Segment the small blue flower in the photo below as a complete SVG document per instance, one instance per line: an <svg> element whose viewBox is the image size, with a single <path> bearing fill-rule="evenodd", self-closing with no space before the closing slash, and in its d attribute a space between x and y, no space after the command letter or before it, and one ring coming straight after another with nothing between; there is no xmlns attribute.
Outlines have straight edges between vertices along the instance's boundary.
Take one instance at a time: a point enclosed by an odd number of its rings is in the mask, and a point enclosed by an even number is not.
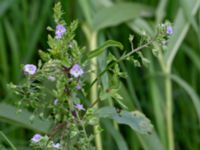
<svg viewBox="0 0 200 150"><path fill-rule="evenodd" d="M77 64L75 64L70 70L70 74L76 78L80 77L84 72L81 67Z"/></svg>
<svg viewBox="0 0 200 150"><path fill-rule="evenodd" d="M64 34L67 30L66 29L63 25L60 24L56 26L55 36L56 34L55 38L57 39L61 39Z"/></svg>
<svg viewBox="0 0 200 150"><path fill-rule="evenodd" d="M36 143L40 141L42 137L40 134L35 134L31 140L31 141Z"/></svg>
<svg viewBox="0 0 200 150"><path fill-rule="evenodd" d="M77 90L80 90L81 89L81 85L79 83L76 87Z"/></svg>
<svg viewBox="0 0 200 150"><path fill-rule="evenodd" d="M26 64L23 69L24 73L30 75L34 75L36 73L37 69L37 67L35 65L31 64Z"/></svg>
<svg viewBox="0 0 200 150"><path fill-rule="evenodd" d="M75 107L76 109L81 110L85 110L85 109L82 104L76 104Z"/></svg>
<svg viewBox="0 0 200 150"><path fill-rule="evenodd" d="M61 149L60 148L60 144L58 143L54 143L52 144L53 148Z"/></svg>
<svg viewBox="0 0 200 150"><path fill-rule="evenodd" d="M168 35L172 35L173 34L173 30L172 26L169 25L168 27L167 25L166 32Z"/></svg>

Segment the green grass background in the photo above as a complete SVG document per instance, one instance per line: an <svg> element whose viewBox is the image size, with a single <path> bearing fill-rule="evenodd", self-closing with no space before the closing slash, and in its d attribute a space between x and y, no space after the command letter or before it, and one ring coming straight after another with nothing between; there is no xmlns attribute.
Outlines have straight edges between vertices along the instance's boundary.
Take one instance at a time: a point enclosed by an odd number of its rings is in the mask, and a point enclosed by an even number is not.
<svg viewBox="0 0 200 150"><path fill-rule="evenodd" d="M102 134L103 138L102 146L104 150L124 150L128 149L133 150L138 150L142 149L153 150L169 149L166 122L167 100L171 98L173 109L172 121L173 120L174 149L181 150L200 150L200 100L199 98L200 92L200 19L199 0L61 0L63 7L65 20L69 23L74 19L78 19L80 23L76 38L80 44L93 49L108 39L118 40L124 45L127 52L130 48L128 38L129 34L135 35L134 44L137 47L139 36L145 31L148 35L153 35L155 26L165 20L169 20L173 23L174 33L169 42L169 47L160 61L152 55L150 49L146 49L143 53L150 61L149 67L142 66L141 68L135 67L133 63L129 62L122 62L120 66L122 70L128 73L128 79L120 81L123 85L119 93L124 97L123 102L128 105L129 111L138 110L144 112L147 117L151 120L154 126L156 134L151 136L139 135L132 131L129 127L122 125L117 129L112 127L113 123L108 120L102 121L102 125L105 129ZM7 83L12 82L19 83L22 78L21 64L34 63L38 62L38 56L37 49L47 49L47 32L46 27L53 24L52 12L53 4L57 1L51 0L0 0L0 149L13 149L9 141L19 150L26 149L30 139L35 132L46 132L49 126L48 122L42 122L36 118L34 124L29 123L30 112L25 112L19 115L16 114L16 108L12 105L18 100L11 93L7 87ZM169 76L165 77L165 73L161 66L161 62L163 62ZM167 89L165 81L169 78L170 89ZM105 55L98 61L100 62L105 59ZM166 91L171 92L167 97ZM95 44L91 43L95 38Z"/></svg>

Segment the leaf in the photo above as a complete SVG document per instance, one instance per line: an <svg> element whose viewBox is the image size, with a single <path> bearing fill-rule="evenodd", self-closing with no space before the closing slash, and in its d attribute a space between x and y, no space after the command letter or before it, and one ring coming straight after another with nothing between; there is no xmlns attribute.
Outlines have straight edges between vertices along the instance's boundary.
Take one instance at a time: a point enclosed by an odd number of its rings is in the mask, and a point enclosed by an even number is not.
<svg viewBox="0 0 200 150"><path fill-rule="evenodd" d="M79 6L80 6L87 21L91 26L92 24L92 13L91 10L92 12L91 5L91 1L89 0L85 1L81 0L78 0Z"/></svg>
<svg viewBox="0 0 200 150"><path fill-rule="evenodd" d="M123 45L119 42L111 40L109 40L107 41L102 45L98 48L94 50L93 50L87 54L87 59L90 59L99 55L103 53L105 51L103 50L109 47L119 47L117 48L123 49Z"/></svg>
<svg viewBox="0 0 200 150"><path fill-rule="evenodd" d="M152 28L148 23L148 22L141 18L138 18L132 21L128 22L127 21L127 25L134 31L141 35L144 35L144 33L148 35L153 37L154 36L154 32Z"/></svg>
<svg viewBox="0 0 200 150"><path fill-rule="evenodd" d="M184 15L187 20L192 26L197 34L198 36L198 26L194 16L192 15L192 11L190 11L194 8L192 8L192 4L194 4L195 0L189 0L191 1L185 0L181 0L181 2L180 3L183 10ZM199 6L200 4L200 3L198 4Z"/></svg>
<svg viewBox="0 0 200 150"><path fill-rule="evenodd" d="M140 141L144 148L144 150L164 150L163 145L162 145L160 140L158 136L154 130L151 134L137 134L137 137L138 135Z"/></svg>
<svg viewBox="0 0 200 150"><path fill-rule="evenodd" d="M179 77L175 75L171 75L170 77L185 90L191 98L194 106L196 109L199 121L200 124L200 99L199 97L193 89L189 84Z"/></svg>
<svg viewBox="0 0 200 150"><path fill-rule="evenodd" d="M103 121L102 123L105 127L107 129L106 131L112 136L116 143L119 149L120 150L128 150L128 147L124 138L120 132L115 128L114 128L112 123L111 122L106 120L107 121Z"/></svg>
<svg viewBox="0 0 200 150"><path fill-rule="evenodd" d="M174 33L170 39L169 42L169 44L167 52L165 56L165 60L166 64L170 67L181 44L184 39L185 36L189 28L189 22L186 20L184 16L184 12L180 9L179 8L177 16L175 20L174 27ZM192 12L192 16L193 16L197 13L200 3L200 1L198 0L196 0L194 4L194 2L191 2L192 7L190 11Z"/></svg>
<svg viewBox="0 0 200 150"><path fill-rule="evenodd" d="M36 117L35 118L32 123L31 121L30 123L30 119L31 113L26 110L22 110L22 112L21 113L17 113L17 109L14 107L8 104L2 103L0 103L0 120L12 123L15 123L19 125L27 128L32 129L37 131L46 133L50 127L51 123L49 121L45 120L43 120L43 121Z"/></svg>
<svg viewBox="0 0 200 150"><path fill-rule="evenodd" d="M109 118L114 120L118 123L120 124L124 124L129 126L135 131L142 134L151 134L152 130L153 132L153 127L151 123L150 124L150 120L145 117L145 115L138 111L129 112L125 111L121 111L120 113L117 113L115 108L113 107L105 107L101 108L96 112L98 117L103 118Z"/></svg>
<svg viewBox="0 0 200 150"><path fill-rule="evenodd" d="M160 1L156 10L156 15L157 23L161 23L164 18L166 14L166 10L167 2L169 1L165 0L160 0Z"/></svg>
<svg viewBox="0 0 200 150"><path fill-rule="evenodd" d="M4 20L5 30L8 37L8 41L10 46L11 51L10 58L12 60L11 64L13 65L11 67L12 73L11 75L13 80L16 81L19 79L20 74L18 70L20 65L20 60L19 47L18 38L16 32L15 33L14 29L8 19L6 19Z"/></svg>
<svg viewBox="0 0 200 150"><path fill-rule="evenodd" d="M0 134L4 139L10 146L12 149L13 150L17 150L17 149L7 137L1 130L0 133Z"/></svg>
<svg viewBox="0 0 200 150"><path fill-rule="evenodd" d="M103 8L96 13L93 23L93 29L97 31L104 28L112 26L115 26L128 21L136 18L142 16L148 16L148 17L153 15L153 11L150 7L137 3L131 3L125 2L123 3L119 3L112 6Z"/></svg>
<svg viewBox="0 0 200 150"><path fill-rule="evenodd" d="M28 39L28 51L23 55L25 56L27 56L23 58L23 63L25 63L30 62L30 61L32 57L35 52L35 49L38 41L42 33L42 32L45 28L45 22L48 17L51 6L51 4L54 2L52 1L43 1L45 2L41 5L42 7L38 17L40 18L38 22L36 23L38 24L32 24L32 26L28 28L32 29L28 32L30 32Z"/></svg>
<svg viewBox="0 0 200 150"><path fill-rule="evenodd" d="M194 66L196 66L196 68L200 73L200 64L199 66L200 62L200 56L199 58L198 53L196 53L194 49L185 44L182 46L183 51L185 52L192 62L193 62Z"/></svg>
<svg viewBox="0 0 200 150"><path fill-rule="evenodd" d="M7 10L11 7L14 2L17 2L14 0L4 0L0 2L0 17L2 17Z"/></svg>

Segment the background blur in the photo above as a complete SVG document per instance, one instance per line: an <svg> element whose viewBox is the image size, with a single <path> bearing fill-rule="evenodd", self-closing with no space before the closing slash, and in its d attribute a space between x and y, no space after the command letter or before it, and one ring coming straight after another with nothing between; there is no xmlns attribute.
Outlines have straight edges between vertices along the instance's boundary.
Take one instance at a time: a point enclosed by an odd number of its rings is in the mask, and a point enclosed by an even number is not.
<svg viewBox="0 0 200 150"><path fill-rule="evenodd" d="M168 55L172 54L171 66L171 73L174 74L172 82L173 109L173 131L175 139L175 149L180 150L200 150L200 132L199 127L200 109L199 105L200 85L200 11L199 9L200 0L61 0L63 6L64 16L65 20L69 23L77 18L80 22L76 38L81 46L86 46L92 48L91 42L95 36L97 46L106 40L111 39L119 41L125 46L125 49L130 50L130 45L128 40L129 34L134 34L134 45L137 46L140 35L144 33L154 35L155 26L165 20L172 22L174 30L174 34L169 42L169 51L166 57L168 63ZM25 112L16 116L16 109L13 104L17 101L17 97L13 96L7 87L8 82L18 83L22 78L21 65L28 63L37 63L38 59L38 49L47 49L47 26L54 26L53 21L52 12L53 4L57 1L51 0L0 0L0 131L4 133L11 142L20 150L26 148L32 135L37 131L46 132L48 124L37 120L31 125L28 119L31 113ZM147 67L135 67L134 62L124 62L120 64L122 70L128 73L128 79L119 81L123 84L120 93L124 98L123 102L129 106L128 110L139 110L144 112L147 117L151 120L155 127L157 140L153 137L152 139L147 136L142 136L138 135L126 126L120 126L119 130L112 129L112 124L107 120L103 121L102 125L105 130L103 133L103 150L128 150L126 149L134 150L147 149L151 150L158 149L161 143L166 150L166 136L165 115L164 111L166 107L165 104L166 99L165 90L163 83L163 77L157 74L162 73L158 60L147 50L142 52L150 61ZM6 140L0 136L0 149L8 149ZM116 51L115 55L120 55Z"/></svg>

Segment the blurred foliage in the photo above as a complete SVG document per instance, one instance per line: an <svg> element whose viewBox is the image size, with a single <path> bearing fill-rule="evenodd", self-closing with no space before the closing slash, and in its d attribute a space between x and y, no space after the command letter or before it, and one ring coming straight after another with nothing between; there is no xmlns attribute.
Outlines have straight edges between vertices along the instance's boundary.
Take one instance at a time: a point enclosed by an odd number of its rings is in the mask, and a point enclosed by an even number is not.
<svg viewBox="0 0 200 150"><path fill-rule="evenodd" d="M170 20L173 24L175 32L169 42L169 47L166 51L166 54L162 60L170 70L172 85L173 107L173 133L175 137L175 149L185 149L198 150L200 147L200 134L198 117L200 119L200 106L198 108L200 91L200 81L199 77L200 73L200 52L200 19L199 0L180 0L178 1L172 0L77 0L61 0L65 12L64 16L66 21L70 22L77 18L80 22L79 30L76 37L81 44L91 48L92 37L95 33L97 45L101 45L106 39L112 39L117 40L124 44L126 50L130 50L130 45L128 41L129 34L134 34L133 45L138 46L138 35L145 33L152 36L154 32L154 26L166 20ZM12 112L14 108L9 105L15 103L17 97L12 96L6 85L10 82L18 83L21 79L22 74L21 69L21 64L32 63L36 63L38 58L38 53L37 49L43 49L47 48L47 33L46 26L52 23L52 9L55 1L51 0L0 0L0 101L8 104L0 106L9 108L0 111L0 131L19 149L27 149L28 141L32 135L32 130L28 130L22 118L17 120ZM103 149L138 150L142 148L152 150L161 150L162 144L167 150L166 111L166 103L165 78L159 60L150 54L150 50L145 49L142 54L150 59L150 63L147 69L144 65L140 68L134 66L134 63L123 62L120 64L121 70L128 72L128 79L121 79L121 88L120 93L123 98L123 102L129 106L128 110L140 110L144 112L154 124L155 134L149 135L137 135L129 128L123 125L113 128L113 122L106 120L102 120L102 125L106 130L102 133L103 141ZM0 145L1 149L8 149L11 145L0 135ZM106 53L98 60L99 68L103 68L106 57ZM102 79L105 84L108 88L106 74ZM41 131L40 126L36 129L30 125L28 128ZM117 52L113 49L114 55L120 55L121 52ZM6 120L5 118L3 114L8 114ZM12 116L8 117L11 112Z"/></svg>

